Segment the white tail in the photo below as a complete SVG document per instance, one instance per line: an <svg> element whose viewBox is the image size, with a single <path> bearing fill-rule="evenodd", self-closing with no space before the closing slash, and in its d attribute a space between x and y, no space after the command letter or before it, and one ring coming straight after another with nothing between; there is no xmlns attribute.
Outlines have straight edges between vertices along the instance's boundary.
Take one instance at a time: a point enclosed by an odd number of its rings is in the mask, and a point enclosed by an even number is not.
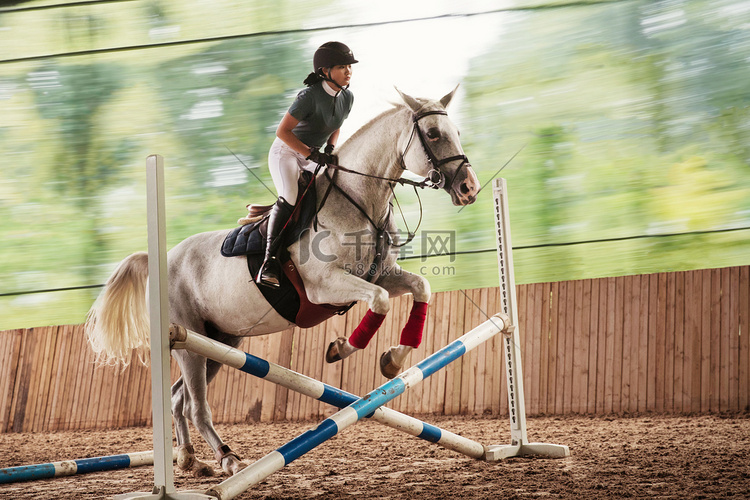
<svg viewBox="0 0 750 500"><path fill-rule="evenodd" d="M146 296L146 288L148 276L148 253L138 252L129 256L122 261L107 281L105 287L88 313L85 330L89 342L97 357L97 361L107 364L121 364L125 366L130 362L132 352L135 350L141 362L145 363L148 358L150 339L149 317Z"/></svg>

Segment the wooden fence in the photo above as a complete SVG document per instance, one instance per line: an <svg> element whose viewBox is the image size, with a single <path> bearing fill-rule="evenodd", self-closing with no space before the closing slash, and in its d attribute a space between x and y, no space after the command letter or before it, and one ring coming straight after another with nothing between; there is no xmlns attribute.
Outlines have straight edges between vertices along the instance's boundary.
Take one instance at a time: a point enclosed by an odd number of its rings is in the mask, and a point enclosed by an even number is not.
<svg viewBox="0 0 750 500"><path fill-rule="evenodd" d="M730 268L525 285L517 286L527 415L663 413L747 412L750 404L750 267ZM79 324L0 332L0 432L43 432L69 429L96 429L151 425L150 377L148 368L134 361L126 370L96 366ZM348 314L307 330L292 329L273 335L245 339L239 348L356 394L364 394L384 381L377 368L378 357L386 347L395 343L412 305L410 296L393 300L392 309L370 347L339 364L327 365L322 358L329 341L352 331L367 308L359 303ZM493 339L388 405L411 414L489 414L507 417L507 397L500 339ZM226 367L208 389L215 422L226 422L319 419L334 412L329 406ZM500 308L497 289L491 288L433 294L422 346L411 354L408 363L413 364L479 324ZM179 374L173 361L173 381Z"/></svg>

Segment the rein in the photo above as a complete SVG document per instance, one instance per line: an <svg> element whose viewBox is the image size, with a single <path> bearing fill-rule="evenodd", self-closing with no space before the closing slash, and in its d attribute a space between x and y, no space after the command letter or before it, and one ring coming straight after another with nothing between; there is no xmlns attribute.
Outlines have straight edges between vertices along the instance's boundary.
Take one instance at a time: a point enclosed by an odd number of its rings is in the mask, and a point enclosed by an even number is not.
<svg viewBox="0 0 750 500"><path fill-rule="evenodd" d="M376 237L380 237L381 233L388 235L388 242L389 246L393 246L398 248L406 245L411 242L416 235L415 232L408 231L408 238L404 243L398 244L394 244L390 233L383 228L379 227L377 223L372 219L362 206L335 182L334 178L330 176L329 172L326 170L324 173L329 182L329 186L323 198L320 206L317 212L319 213L323 206L332 188L336 187L336 190L356 208L361 212L376 231ZM421 225L422 216L421 215L421 199L420 202L420 221L417 228Z"/></svg>
<svg viewBox="0 0 750 500"><path fill-rule="evenodd" d="M382 180L392 183L397 183L401 185L408 185L422 189L426 188L437 189L441 188L441 186L437 185L431 179L426 178L419 182L413 181L409 179L399 178L392 178L374 175L361 172L349 169L341 165L333 164L325 164L329 168L335 170L375 179Z"/></svg>

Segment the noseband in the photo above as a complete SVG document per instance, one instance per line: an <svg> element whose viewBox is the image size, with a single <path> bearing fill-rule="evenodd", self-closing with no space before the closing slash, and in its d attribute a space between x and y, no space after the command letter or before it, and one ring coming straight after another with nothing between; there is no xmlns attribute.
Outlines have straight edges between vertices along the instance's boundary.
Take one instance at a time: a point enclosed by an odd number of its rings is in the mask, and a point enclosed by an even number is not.
<svg viewBox="0 0 750 500"><path fill-rule="evenodd" d="M441 166L452 161L461 160L461 163L453 175L447 187L452 186L455 179L460 170L465 166L471 167L467 155L457 155L441 159L437 158L428 143L428 141L418 123L422 119L428 116L435 115L443 115L447 116L447 112L443 110L435 110L414 114L413 119L413 127L411 135L406 147L401 155L401 164L403 169L406 170L405 156L412 144L415 134L418 136L431 168L426 177L429 182L431 187L435 189L446 187L446 179L445 175L440 169Z"/></svg>

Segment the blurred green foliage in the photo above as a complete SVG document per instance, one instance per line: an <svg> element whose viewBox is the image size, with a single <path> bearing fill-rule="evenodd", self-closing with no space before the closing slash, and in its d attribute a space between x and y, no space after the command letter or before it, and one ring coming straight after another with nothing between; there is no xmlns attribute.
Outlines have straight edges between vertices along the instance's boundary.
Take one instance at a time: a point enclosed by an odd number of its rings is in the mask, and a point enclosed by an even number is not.
<svg viewBox="0 0 750 500"><path fill-rule="evenodd" d="M407 251L413 257L425 253L424 232L453 230L456 251L489 250L480 254L403 260L404 267L428 277L435 291L497 285L491 179L512 155L521 151L500 175L508 178L517 282L523 283L749 264L748 231L682 234L750 226L750 9L745 2L725 0L633 0L568 7L523 9L444 19L434 39L414 41L414 28L433 29L434 20L393 26L394 33L410 41L399 57L414 63L462 44L473 49L459 64L439 65L433 69L463 82L458 98L449 111L461 128L464 147L487 191L475 204L458 211L441 191L421 193L426 212L421 235ZM272 202L274 193L265 158L279 120L308 71L317 38L361 41L355 54L387 50L376 25L306 32L312 26L334 26L356 15L340 1L297 2L144 0L0 14L0 43L4 47L0 68L0 150L3 160L0 183L0 293L102 284L119 259L146 247L144 159L154 152L166 157L168 184L168 240L170 247L193 233L233 226L248 202ZM0 297L0 329L82 321L97 289ZM398 199L410 224L419 217L418 202L411 191L402 190ZM389 87L403 77L384 64L374 85ZM424 17L446 14L446 7L430 1L421 8ZM650 238L559 246L545 245L646 235ZM366 101L354 77L355 109ZM477 0L461 6L474 13L488 4ZM513 2L514 7L536 7L539 2ZM391 20L414 17L394 10ZM250 173L230 152L230 148L254 173ZM435 75L423 74L426 87Z"/></svg>

